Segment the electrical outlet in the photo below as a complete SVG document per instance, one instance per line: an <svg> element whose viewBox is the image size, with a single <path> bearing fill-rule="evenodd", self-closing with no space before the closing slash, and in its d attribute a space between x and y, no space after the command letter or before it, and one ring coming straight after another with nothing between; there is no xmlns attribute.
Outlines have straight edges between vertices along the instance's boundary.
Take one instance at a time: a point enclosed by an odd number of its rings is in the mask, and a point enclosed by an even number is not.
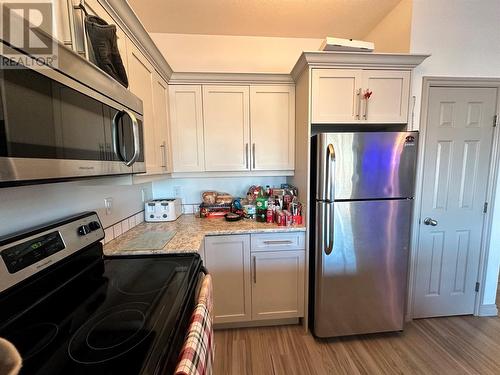
<svg viewBox="0 0 500 375"><path fill-rule="evenodd" d="M113 203L113 198L109 197L104 199L104 206L106 210L106 215L111 215L112 211Z"/></svg>
<svg viewBox="0 0 500 375"><path fill-rule="evenodd" d="M176 198L180 198L182 195L182 187L180 186L174 186L174 197Z"/></svg>
<svg viewBox="0 0 500 375"><path fill-rule="evenodd" d="M142 189L141 191L142 197L142 202L145 203L147 196L147 194L146 189Z"/></svg>

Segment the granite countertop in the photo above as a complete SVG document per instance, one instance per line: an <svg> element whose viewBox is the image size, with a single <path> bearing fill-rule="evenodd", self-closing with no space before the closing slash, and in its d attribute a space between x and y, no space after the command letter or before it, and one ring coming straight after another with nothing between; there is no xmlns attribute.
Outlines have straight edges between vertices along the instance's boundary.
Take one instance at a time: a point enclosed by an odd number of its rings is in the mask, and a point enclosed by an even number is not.
<svg viewBox="0 0 500 375"><path fill-rule="evenodd" d="M120 255L166 253L175 253L198 252L205 236L210 235L223 235L257 233L306 231L305 225L292 226L288 227L278 226L273 223L261 223L254 220L245 219L235 222L229 222L222 218L200 218L193 215L182 215L176 221L160 223L141 223L115 239L104 245L104 251L105 255ZM169 242L161 249L136 250L130 249L126 250L124 249L129 241L148 232L167 232L174 230L175 234Z"/></svg>

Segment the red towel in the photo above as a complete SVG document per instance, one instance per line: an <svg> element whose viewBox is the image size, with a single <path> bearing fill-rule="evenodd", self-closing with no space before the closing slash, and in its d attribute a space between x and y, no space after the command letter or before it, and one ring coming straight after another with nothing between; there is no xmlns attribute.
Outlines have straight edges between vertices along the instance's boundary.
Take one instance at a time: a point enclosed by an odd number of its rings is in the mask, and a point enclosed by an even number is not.
<svg viewBox="0 0 500 375"><path fill-rule="evenodd" d="M186 339L180 355L180 359L174 375L208 375L212 374L212 367L214 351L213 336L213 300L212 279L210 275L206 275L203 280L198 299L198 303L192 315Z"/></svg>

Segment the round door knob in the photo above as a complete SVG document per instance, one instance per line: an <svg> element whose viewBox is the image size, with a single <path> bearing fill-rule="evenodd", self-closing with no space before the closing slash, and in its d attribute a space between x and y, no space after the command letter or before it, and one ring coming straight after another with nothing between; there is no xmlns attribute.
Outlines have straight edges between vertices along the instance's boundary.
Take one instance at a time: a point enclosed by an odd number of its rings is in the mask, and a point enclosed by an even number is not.
<svg viewBox="0 0 500 375"><path fill-rule="evenodd" d="M428 217L424 219L424 224L427 225L433 226L437 226L438 222L435 220L429 217Z"/></svg>

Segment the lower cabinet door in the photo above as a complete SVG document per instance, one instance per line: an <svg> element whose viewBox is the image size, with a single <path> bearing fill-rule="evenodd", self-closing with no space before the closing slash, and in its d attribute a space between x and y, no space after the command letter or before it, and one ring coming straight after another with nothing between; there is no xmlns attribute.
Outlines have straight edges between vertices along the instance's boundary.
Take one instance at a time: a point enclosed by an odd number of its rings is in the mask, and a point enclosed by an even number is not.
<svg viewBox="0 0 500 375"><path fill-rule="evenodd" d="M252 265L252 320L258 320L292 318L304 316L304 284L305 250L299 251L284 251L251 253Z"/></svg>
<svg viewBox="0 0 500 375"><path fill-rule="evenodd" d="M230 235L228 236L210 236L205 238L205 265L213 279L215 323L226 323L251 321L251 294L250 271L250 235Z"/></svg>

